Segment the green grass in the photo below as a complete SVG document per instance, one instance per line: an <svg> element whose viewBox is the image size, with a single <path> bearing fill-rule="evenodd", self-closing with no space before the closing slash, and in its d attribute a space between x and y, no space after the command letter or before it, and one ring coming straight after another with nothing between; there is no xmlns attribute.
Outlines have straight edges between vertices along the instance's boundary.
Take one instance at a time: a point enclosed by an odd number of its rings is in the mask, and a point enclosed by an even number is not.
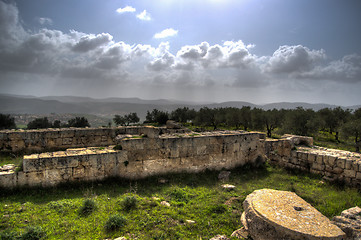
<svg viewBox="0 0 361 240"><path fill-rule="evenodd" d="M339 141L338 143L335 139L335 135L328 132L319 131L319 133L314 136L314 144L322 147L331 148L349 151L355 151L355 145L352 139L348 139L346 140L340 137Z"/></svg>
<svg viewBox="0 0 361 240"><path fill-rule="evenodd" d="M212 171L196 174L177 174L160 176L170 181L165 184L158 183L159 177L151 177L143 180L133 181L118 179L109 179L102 182L71 184L46 189L36 188L32 189L0 190L0 235L5 239L15 239L10 236L21 236L31 229L41 230L40 233L46 235L47 239L104 239L125 236L129 239L208 239L218 234L230 236L233 231L241 227L240 217L243 210L242 203L248 194L257 189L266 188L293 191L306 200L328 217L338 215L342 210L361 204L361 194L355 189L324 183L318 176L296 172L288 172L282 169L270 166L259 169L252 169L245 167L232 170L228 183L236 186L235 190L231 191L223 190L217 177L219 172ZM94 202L95 206L89 214L79 214L80 210L88 199ZM172 206L166 207L159 203L166 200ZM195 224L190 224L185 220L194 220Z"/></svg>
<svg viewBox="0 0 361 240"><path fill-rule="evenodd" d="M0 153L0 166L2 166L8 164L16 164L14 165L19 166L21 164L22 164L23 155L16 155L10 154Z"/></svg>

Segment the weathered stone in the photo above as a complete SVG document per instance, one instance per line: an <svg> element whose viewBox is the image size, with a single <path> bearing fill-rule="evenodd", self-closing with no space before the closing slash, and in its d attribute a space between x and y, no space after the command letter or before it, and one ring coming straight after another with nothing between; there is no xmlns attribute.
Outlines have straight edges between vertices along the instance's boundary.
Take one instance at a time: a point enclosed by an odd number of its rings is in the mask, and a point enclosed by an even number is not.
<svg viewBox="0 0 361 240"><path fill-rule="evenodd" d="M167 128L170 129L181 129L182 127L183 126L179 123L175 121L171 120L167 120L166 125Z"/></svg>
<svg viewBox="0 0 361 240"><path fill-rule="evenodd" d="M243 227L235 231L231 234L231 237L237 237L239 239L247 239L249 235L249 234L245 227Z"/></svg>
<svg viewBox="0 0 361 240"><path fill-rule="evenodd" d="M302 239L320 239L324 240L329 239L336 240L345 238L345 233L340 229L334 225L324 216L315 209L309 204L292 192L279 191L268 189L263 189L255 191L247 197L243 204L245 212L245 216L243 224L248 227L249 233L253 239L268 240L291 239L295 240Z"/></svg>
<svg viewBox="0 0 361 240"><path fill-rule="evenodd" d="M209 240L229 240L229 238L227 236L223 235L217 235L212 238Z"/></svg>
<svg viewBox="0 0 361 240"><path fill-rule="evenodd" d="M185 222L189 224L195 224L196 222L192 220L186 220Z"/></svg>
<svg viewBox="0 0 361 240"><path fill-rule="evenodd" d="M229 179L229 177L231 173L230 171L221 171L218 176L218 179L222 181L228 181Z"/></svg>
<svg viewBox="0 0 361 240"><path fill-rule="evenodd" d="M342 229L347 235L348 239L357 240L361 239L361 208L357 207L355 207L345 210L341 213L341 216L337 216L333 218L333 223Z"/></svg>
<svg viewBox="0 0 361 240"><path fill-rule="evenodd" d="M159 203L162 205L168 207L170 207L170 205L167 201L163 201Z"/></svg>
<svg viewBox="0 0 361 240"><path fill-rule="evenodd" d="M222 188L230 191L231 190L232 190L236 187L233 185L229 184L225 184L221 186L223 187Z"/></svg>

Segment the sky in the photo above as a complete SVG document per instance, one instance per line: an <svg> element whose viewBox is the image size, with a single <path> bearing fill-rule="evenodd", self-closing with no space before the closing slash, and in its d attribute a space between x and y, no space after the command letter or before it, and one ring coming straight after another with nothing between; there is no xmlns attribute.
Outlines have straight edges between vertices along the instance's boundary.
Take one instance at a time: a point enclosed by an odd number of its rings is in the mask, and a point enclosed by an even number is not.
<svg viewBox="0 0 361 240"><path fill-rule="evenodd" d="M63 95L85 96L97 98L118 97L138 97L144 99L171 99L201 102L247 101L258 104L287 101L292 102L324 103L348 106L361 104L361 1L355 0L147 0L0 0L0 93L38 96Z"/></svg>

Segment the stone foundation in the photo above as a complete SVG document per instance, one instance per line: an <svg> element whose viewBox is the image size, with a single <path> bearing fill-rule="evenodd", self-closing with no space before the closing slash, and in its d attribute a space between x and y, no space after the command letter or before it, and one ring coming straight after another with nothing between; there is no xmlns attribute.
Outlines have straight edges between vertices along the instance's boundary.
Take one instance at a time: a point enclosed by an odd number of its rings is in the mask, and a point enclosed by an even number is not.
<svg viewBox="0 0 361 240"><path fill-rule="evenodd" d="M6 130L0 131L0 152L17 152L21 151L26 152L42 152L52 150L60 150L70 148L97 146L107 146L117 144L117 135L145 135L149 138L157 138L160 134L175 133L184 133L190 131L187 129L176 129L158 128L147 126L132 126L130 127L104 128L75 128L53 129L29 130Z"/></svg>
<svg viewBox="0 0 361 240"><path fill-rule="evenodd" d="M113 147L97 147L81 148L49 153L35 154L23 157L23 171L16 172L12 171L0 173L0 186L9 188L28 185L33 186L51 186L61 183L72 181L88 181L99 180L109 177L119 177L131 179L137 179L159 174L183 172L199 172L208 169L215 170L228 169L246 164L257 165L264 163L264 143L260 141L258 133L244 133L234 131L230 132L215 132L198 134L194 133L188 134L164 134L156 138L137 136L122 136L118 141L118 150L114 150Z"/></svg>
<svg viewBox="0 0 361 240"><path fill-rule="evenodd" d="M305 146L296 146L293 139L288 139L272 140L266 140L265 145L265 150L269 160L269 162L285 168L293 169L297 169L321 175L325 180L332 181L337 181L344 182L349 185L356 186L361 186L361 154L357 153L340 150L330 149L314 146L307 147Z"/></svg>

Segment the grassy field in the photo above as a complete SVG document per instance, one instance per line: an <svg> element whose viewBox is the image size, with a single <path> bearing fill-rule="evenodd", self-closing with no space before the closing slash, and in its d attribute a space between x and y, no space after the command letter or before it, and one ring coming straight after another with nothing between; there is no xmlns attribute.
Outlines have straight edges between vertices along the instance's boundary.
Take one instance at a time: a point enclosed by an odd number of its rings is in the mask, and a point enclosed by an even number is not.
<svg viewBox="0 0 361 240"><path fill-rule="evenodd" d="M91 183L71 184L45 189L19 189L11 191L1 190L0 195L0 239L37 239L32 237L44 237L44 239L113 239L117 237L124 236L130 239L208 239L218 234L231 235L233 231L241 227L240 217L243 210L242 203L248 194L257 189L266 188L293 191L310 203L328 217L336 216L344 209L361 204L361 194L355 189L323 182L319 177L304 173L290 172L268 165L258 169L241 168L233 169L228 183L236 186L235 190L229 191L222 189L221 184L217 177L219 172L212 171L196 174L175 174L149 178L137 181L131 181L119 179L111 179L101 182ZM169 180L166 184L159 183L160 178ZM171 205L167 207L160 203L165 200ZM191 219L194 223L186 222Z"/></svg>

